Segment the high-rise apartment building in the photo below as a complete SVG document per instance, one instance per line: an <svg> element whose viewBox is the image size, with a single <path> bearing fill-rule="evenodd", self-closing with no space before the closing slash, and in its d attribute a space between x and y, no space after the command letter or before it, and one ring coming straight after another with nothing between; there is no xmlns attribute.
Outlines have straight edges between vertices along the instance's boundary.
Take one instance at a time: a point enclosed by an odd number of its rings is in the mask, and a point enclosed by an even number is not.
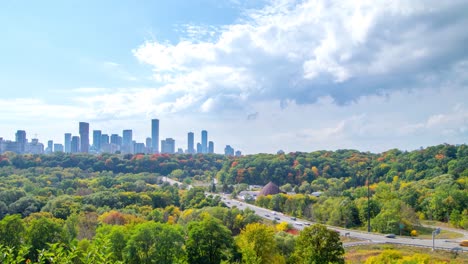
<svg viewBox="0 0 468 264"><path fill-rule="evenodd" d="M172 154L176 153L175 152L175 140L171 138L166 138L165 140L161 140L161 153Z"/></svg>
<svg viewBox="0 0 468 264"><path fill-rule="evenodd" d="M239 150L238 149L235 153L236 158L237 157L240 157L242 154L243 153Z"/></svg>
<svg viewBox="0 0 468 264"><path fill-rule="evenodd" d="M202 130L201 135L201 141L202 149L202 153L207 153L208 151L208 134L206 130Z"/></svg>
<svg viewBox="0 0 468 264"><path fill-rule="evenodd" d="M145 153L145 144L143 143L135 143L134 146L134 152L135 154L139 153L137 154L141 154Z"/></svg>
<svg viewBox="0 0 468 264"><path fill-rule="evenodd" d="M89 151L89 123L84 122L80 122L79 125L80 143L80 152L84 153L88 153Z"/></svg>
<svg viewBox="0 0 468 264"><path fill-rule="evenodd" d="M133 134L132 130L123 130L123 137L122 148L122 152L126 154L131 154L134 152L133 145Z"/></svg>
<svg viewBox="0 0 468 264"><path fill-rule="evenodd" d="M195 152L194 145L194 134L193 132L189 132L188 135L188 144L187 153L192 154L196 153Z"/></svg>
<svg viewBox="0 0 468 264"><path fill-rule="evenodd" d="M234 150L230 145L226 145L225 149L224 150L225 155L230 156L234 156Z"/></svg>
<svg viewBox="0 0 468 264"><path fill-rule="evenodd" d="M202 153L202 144L201 143L197 143L197 148L196 149L197 153L200 153L198 154Z"/></svg>
<svg viewBox="0 0 468 264"><path fill-rule="evenodd" d="M31 141L31 143L28 143L26 147L26 151L27 153L36 154L43 154L44 152L44 146L42 143L41 144L37 138L33 138Z"/></svg>
<svg viewBox="0 0 468 264"><path fill-rule="evenodd" d="M152 119L151 126L152 147L152 152L155 153L159 153L159 119Z"/></svg>
<svg viewBox="0 0 468 264"><path fill-rule="evenodd" d="M100 152L101 150L101 145L102 131L100 130L93 130L93 148L96 152Z"/></svg>
<svg viewBox="0 0 468 264"><path fill-rule="evenodd" d="M71 140L71 153L76 153L80 152L80 137L76 136L73 136Z"/></svg>
<svg viewBox="0 0 468 264"><path fill-rule="evenodd" d="M47 143L46 153L49 154L53 152L53 140L49 140Z"/></svg>
<svg viewBox="0 0 468 264"><path fill-rule="evenodd" d="M214 152L214 143L213 141L209 141L208 146L208 153L213 154Z"/></svg>
<svg viewBox="0 0 468 264"><path fill-rule="evenodd" d="M58 143L54 144L53 148L53 152L63 152L64 150L64 148L62 144L56 144Z"/></svg>
<svg viewBox="0 0 468 264"><path fill-rule="evenodd" d="M145 149L147 150L144 152L148 154L151 153L152 139L151 137L147 137L146 140L145 148L146 147Z"/></svg>
<svg viewBox="0 0 468 264"><path fill-rule="evenodd" d="M25 153L27 141L26 136L26 131L22 130L18 130L16 133L16 142L17 150L16 152L21 154Z"/></svg>
<svg viewBox="0 0 468 264"><path fill-rule="evenodd" d="M111 144L120 145L119 142L119 135L117 134L111 134L110 141Z"/></svg>
<svg viewBox="0 0 468 264"><path fill-rule="evenodd" d="M65 152L67 153L71 153L71 146L72 134L70 133L65 133L64 138L65 136L64 140Z"/></svg>
<svg viewBox="0 0 468 264"><path fill-rule="evenodd" d="M110 142L109 135L107 134L101 134L101 141L100 139L101 146L104 144L109 144Z"/></svg>

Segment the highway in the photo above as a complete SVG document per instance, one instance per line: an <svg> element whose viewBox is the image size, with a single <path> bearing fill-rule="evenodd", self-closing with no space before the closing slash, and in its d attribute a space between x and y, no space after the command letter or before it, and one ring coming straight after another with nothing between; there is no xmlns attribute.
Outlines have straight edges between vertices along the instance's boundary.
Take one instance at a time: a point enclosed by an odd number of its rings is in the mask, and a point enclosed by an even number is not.
<svg viewBox="0 0 468 264"><path fill-rule="evenodd" d="M388 238L381 234L370 233L338 227L328 226L328 228L339 232L341 236L347 236L363 240L363 242L351 242L350 244L361 244L364 242L371 243L386 243L403 244L426 247L432 247L432 239L421 239L396 236L395 238ZM254 211L258 215L266 219L275 220L278 222L287 222L294 226L294 228L300 230L309 225L313 224L313 222L297 218L295 220L290 216L253 205L229 198L229 195L220 195L225 204L229 207L237 207L240 209L244 209L248 208ZM453 239L449 240L443 239L435 239L435 247L438 248L448 249L459 248L459 242L462 240L468 240L468 236L466 232L459 232L464 234L464 238ZM463 248L464 252L468 251L467 249ZM211 194L215 196L220 194ZM450 231L456 231L455 229Z"/></svg>
<svg viewBox="0 0 468 264"><path fill-rule="evenodd" d="M344 243L344 246L361 244L366 243L384 243L401 244L413 246L426 247L432 248L433 244L432 239L424 239L403 237L397 236L394 238L388 238L381 234L371 233L343 228L339 227L327 226L328 228L339 232L341 236L347 236L361 240L363 242L356 242ZM275 220L278 222L287 222L295 227L295 229L301 230L314 223L312 222L297 218L294 219L290 216L263 208L230 198L229 195L204 192L206 195L221 196L224 203L229 207L236 207L243 210L247 208L251 209L258 215L263 218L271 220ZM462 249L459 251L468 252L468 248L461 248L459 244L461 240L468 240L468 232L447 228L447 230L462 233L465 237L456 239L435 239L435 245L436 249L446 249L450 250L456 248ZM176 183L180 186L183 183L165 177L165 181L169 182L172 185ZM191 189L192 185L188 185L187 188Z"/></svg>

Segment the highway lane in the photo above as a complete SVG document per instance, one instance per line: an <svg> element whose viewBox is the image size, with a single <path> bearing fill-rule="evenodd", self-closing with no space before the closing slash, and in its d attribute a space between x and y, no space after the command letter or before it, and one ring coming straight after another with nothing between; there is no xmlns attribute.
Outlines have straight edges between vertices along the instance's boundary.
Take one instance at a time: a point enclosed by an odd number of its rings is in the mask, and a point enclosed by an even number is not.
<svg viewBox="0 0 468 264"><path fill-rule="evenodd" d="M270 220L275 220L278 222L287 222L292 225L297 229L301 230L306 226L313 224L313 222L297 218L295 220L290 216L286 215L240 201L234 199L230 199L229 195L209 193L205 192L206 195L221 196L223 201L228 207L232 207L236 206L240 209L244 209L248 208L254 211L257 215ZM340 235L355 238L373 243L397 243L417 246L432 247L432 240L428 239L410 238L397 236L394 238L388 238L381 234L370 233L338 227L328 226L327 227L340 233ZM435 247L447 249L460 248L459 243L462 239L453 239L449 240L441 239L435 239ZM180 186L183 183L165 177L165 181L169 182L172 185L176 183ZM188 185L187 188L191 189L192 185ZM466 248L461 249L466 252Z"/></svg>
<svg viewBox="0 0 468 264"><path fill-rule="evenodd" d="M363 232L363 231L352 230L338 227L328 226L328 228L339 232L342 237L346 235L350 237L355 238L374 243L397 243L417 246L432 247L432 240L428 239L410 238L397 236L394 238L388 238L381 234ZM258 215L266 219L275 220L278 222L286 222L292 225L297 229L300 230L309 225L314 223L303 219L295 218L295 219L290 216L263 208L232 199L230 199L228 195L212 194L213 195L220 195L225 204L229 207L237 207L240 209L244 209L248 208L254 211ZM435 239L435 247L438 248L452 249L459 246L459 242L463 239L453 239L449 240L443 239ZM466 248L462 250L466 252Z"/></svg>

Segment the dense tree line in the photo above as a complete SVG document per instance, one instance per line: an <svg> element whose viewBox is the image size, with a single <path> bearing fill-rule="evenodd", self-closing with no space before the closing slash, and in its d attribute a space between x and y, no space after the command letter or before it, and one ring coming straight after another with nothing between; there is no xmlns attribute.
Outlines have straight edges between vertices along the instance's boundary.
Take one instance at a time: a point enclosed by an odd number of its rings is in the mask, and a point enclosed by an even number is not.
<svg viewBox="0 0 468 264"><path fill-rule="evenodd" d="M409 152L392 150L379 154L365 153L352 150L324 151L272 155L262 154L234 157L218 155L82 155L58 153L51 155L17 155L9 152L0 155L0 251L6 256L17 258L14 262L22 262L27 259L40 262L53 255L73 259L73 263L90 263L97 260L91 258L111 256L112 262L135 263L151 263L151 258L174 263L218 263L222 261L252 263L297 263L311 256L296 252L306 247L297 246L298 241L311 241L291 238L288 234L257 223L261 220L249 210L227 209L219 197L206 196L203 188L193 188L188 190L160 182L163 175L186 183L208 181L218 178L217 191L239 192L250 184L265 184L270 181L280 185L284 193L260 197L254 202L259 206L326 224L358 228L364 228L370 210L372 231L409 234L424 219L444 221L458 227L468 228L468 149L466 145L454 146L445 144ZM207 234L206 230L210 230L220 236L206 239L224 242L211 251L201 254L200 245L194 242ZM155 243L163 245L166 240L172 241L176 248L162 252L155 249ZM275 249L271 254L262 254L264 244ZM367 199L367 182L370 190L369 210ZM331 255L342 255L339 250ZM166 235L164 241L157 240Z"/></svg>

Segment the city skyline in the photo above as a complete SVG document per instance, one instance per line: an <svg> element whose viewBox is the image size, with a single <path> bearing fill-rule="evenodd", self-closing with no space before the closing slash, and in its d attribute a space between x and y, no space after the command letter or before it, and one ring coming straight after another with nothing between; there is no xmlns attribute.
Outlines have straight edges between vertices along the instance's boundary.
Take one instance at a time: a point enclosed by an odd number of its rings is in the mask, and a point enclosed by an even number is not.
<svg viewBox="0 0 468 264"><path fill-rule="evenodd" d="M186 144L177 143L173 138L168 137L162 140L159 149L154 149L154 141L159 139L159 119L151 119L151 133L152 137L146 137L145 142L137 142L133 137L133 129L123 129L121 134L117 133L113 134L106 134L100 129L92 129L92 144L88 143L91 141L89 136L90 132L91 124L86 122L78 122L78 135L68 132L64 134L64 140L62 144L48 138L46 147L38 138L27 139L27 131L23 130L17 130L14 141L0 135L0 153L7 151L12 151L21 154L31 153L36 154L49 154L54 152L77 153L89 153L93 154L106 153L137 154L137 153L152 154L156 153L173 154L179 154L183 153L190 154L211 154L216 153L214 146L214 142L208 138L208 131L202 130L200 134L199 142L197 142L197 150L194 149L195 138L193 132L187 132L187 139ZM26 146L34 142L43 148L32 151L25 150ZM218 154L235 155L225 151L222 153L218 152ZM240 156L242 152L238 150L235 156ZM11 145L11 143L16 143L16 145Z"/></svg>
<svg viewBox="0 0 468 264"><path fill-rule="evenodd" d="M308 0L163 1L118 2L82 0L77 2L59 1L32 2L27 5L19 1L6 2L0 10L0 23L9 26L0 28L0 81L1 93L0 134L11 139L18 129L26 130L32 139L35 135L44 142L63 142L63 132L76 131L76 121L83 120L91 124L89 137L96 128L110 135L132 127L134 139L144 143L152 126L148 120L154 117L165 120L155 145L167 137L186 144L186 131L193 131L198 139L200 131L207 130L219 153L226 143L243 150L244 154L302 151L349 149L376 152L392 149L411 150L444 143L461 144L468 142L468 50L465 46L468 33L467 1L403 0L382 1Z"/></svg>

